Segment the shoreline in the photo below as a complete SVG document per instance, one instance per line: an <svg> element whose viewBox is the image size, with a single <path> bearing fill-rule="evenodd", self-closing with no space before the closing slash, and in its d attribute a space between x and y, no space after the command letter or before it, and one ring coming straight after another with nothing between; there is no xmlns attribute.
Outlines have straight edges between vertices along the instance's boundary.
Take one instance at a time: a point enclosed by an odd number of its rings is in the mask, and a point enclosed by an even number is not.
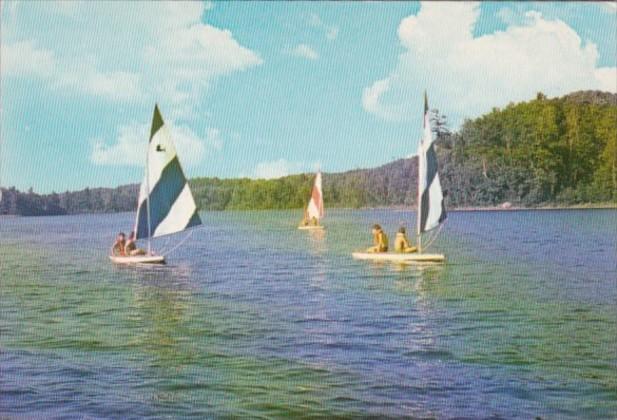
<svg viewBox="0 0 617 420"><path fill-rule="evenodd" d="M454 208L449 211L457 211L461 212L470 211L522 211L545 210L586 210L609 209L617 209L617 204L607 203L602 203L598 204L588 204L566 205L547 205L535 207L524 207L514 206L505 208L503 207L464 207Z"/></svg>
<svg viewBox="0 0 617 420"><path fill-rule="evenodd" d="M568 205L546 205L535 207L524 207L518 206L504 207L500 206L480 207L457 207L450 209L446 209L447 212L499 212L522 211L544 211L557 210L561 211L572 210L617 210L617 203L584 203L586 204ZM124 211L120 212L97 212L77 213L53 215L47 215L27 216L15 214L0 215L0 219L22 217L26 218L31 217L56 217L80 215L93 215L110 214L133 213L133 211ZM416 211L416 207L396 206L387 206L385 207L362 207L358 208L342 207L331 207L330 210L381 210L404 211ZM288 209L235 209L213 210L200 210L200 212L242 212L265 211L291 211L302 210L302 208L292 208Z"/></svg>

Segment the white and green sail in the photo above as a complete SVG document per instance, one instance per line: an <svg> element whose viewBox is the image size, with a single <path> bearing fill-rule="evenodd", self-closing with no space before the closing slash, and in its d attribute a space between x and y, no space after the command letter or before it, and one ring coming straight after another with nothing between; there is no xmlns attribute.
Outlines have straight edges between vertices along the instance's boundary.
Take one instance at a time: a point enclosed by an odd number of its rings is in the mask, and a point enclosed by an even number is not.
<svg viewBox="0 0 617 420"><path fill-rule="evenodd" d="M438 165L430 119L427 96L425 92L423 128L423 135L418 146L418 207L417 232L419 239L422 233L429 231L437 227L444 222L447 216L444 201L444 196L441 187L438 170Z"/></svg>
<svg viewBox="0 0 617 420"><path fill-rule="evenodd" d="M158 107L155 106L147 154L146 171L139 195L135 229L137 239L152 238L179 232L202 223L194 199L180 163L168 128L164 123Z"/></svg>

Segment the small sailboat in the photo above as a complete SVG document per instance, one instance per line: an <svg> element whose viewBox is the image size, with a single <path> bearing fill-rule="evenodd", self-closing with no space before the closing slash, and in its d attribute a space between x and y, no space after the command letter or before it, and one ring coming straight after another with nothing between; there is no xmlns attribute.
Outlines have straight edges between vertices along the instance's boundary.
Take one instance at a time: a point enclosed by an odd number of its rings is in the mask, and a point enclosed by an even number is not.
<svg viewBox="0 0 617 420"><path fill-rule="evenodd" d="M145 175L140 190L134 231L138 240L147 239L147 251L145 255L125 256L110 256L111 262L124 264L165 263L165 255L156 255L152 252L151 239L180 232L202 223L189 185L179 161L168 127L165 125L157 105L155 106L146 160Z"/></svg>
<svg viewBox="0 0 617 420"><path fill-rule="evenodd" d="M352 253L353 258L363 260L393 261L400 262L428 262L437 263L445 261L445 256L441 254L435 254L422 252L432 244L447 216L438 171L437 155L435 151L433 135L430 122L430 117L427 97L425 92L423 135L418 146L418 193L417 216L417 236L418 244L416 253L395 253L391 252L379 253L357 252ZM423 250L422 234L432 234Z"/></svg>
<svg viewBox="0 0 617 420"><path fill-rule="evenodd" d="M310 199L304 213L304 217L297 229L304 230L320 230L325 228L319 223L325 214L324 209L322 186L322 176L320 171L318 171L315 177Z"/></svg>

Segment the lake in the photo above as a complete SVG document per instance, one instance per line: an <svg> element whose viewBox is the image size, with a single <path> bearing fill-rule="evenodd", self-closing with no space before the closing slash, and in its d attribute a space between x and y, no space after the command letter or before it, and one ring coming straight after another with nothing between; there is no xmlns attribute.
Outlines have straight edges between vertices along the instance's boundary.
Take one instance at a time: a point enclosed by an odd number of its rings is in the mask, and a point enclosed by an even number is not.
<svg viewBox="0 0 617 420"><path fill-rule="evenodd" d="M453 212L431 251L445 253L449 261L443 266L401 266L351 260L350 251L371 245L370 226L379 221L391 236L402 221L413 231L414 213L391 210L330 210L325 220L326 232L322 235L295 229L301 211L235 212L203 212L203 225L160 267L122 267L111 265L106 256L118 229L129 231L135 215L122 214L0 219L0 413L10 417L70 418L75 417L155 418L218 417L356 417L367 416L461 418L617 418L617 209L490 212ZM163 237L155 242L156 249L173 246Z"/></svg>

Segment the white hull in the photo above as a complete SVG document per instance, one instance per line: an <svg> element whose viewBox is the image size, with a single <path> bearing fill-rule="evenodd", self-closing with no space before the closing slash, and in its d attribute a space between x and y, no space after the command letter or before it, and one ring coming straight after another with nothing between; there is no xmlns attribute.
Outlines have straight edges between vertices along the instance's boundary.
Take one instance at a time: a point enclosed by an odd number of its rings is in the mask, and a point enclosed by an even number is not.
<svg viewBox="0 0 617 420"><path fill-rule="evenodd" d="M142 255L140 256L109 256L111 261L117 264L165 264L165 256L152 256Z"/></svg>
<svg viewBox="0 0 617 420"><path fill-rule="evenodd" d="M353 258L359 260L388 261L407 263L420 263L425 262L440 263L445 261L445 256L442 254L409 253L379 253L355 252L351 254Z"/></svg>
<svg viewBox="0 0 617 420"><path fill-rule="evenodd" d="M322 226L298 226L298 229L301 230L322 230L325 228Z"/></svg>

